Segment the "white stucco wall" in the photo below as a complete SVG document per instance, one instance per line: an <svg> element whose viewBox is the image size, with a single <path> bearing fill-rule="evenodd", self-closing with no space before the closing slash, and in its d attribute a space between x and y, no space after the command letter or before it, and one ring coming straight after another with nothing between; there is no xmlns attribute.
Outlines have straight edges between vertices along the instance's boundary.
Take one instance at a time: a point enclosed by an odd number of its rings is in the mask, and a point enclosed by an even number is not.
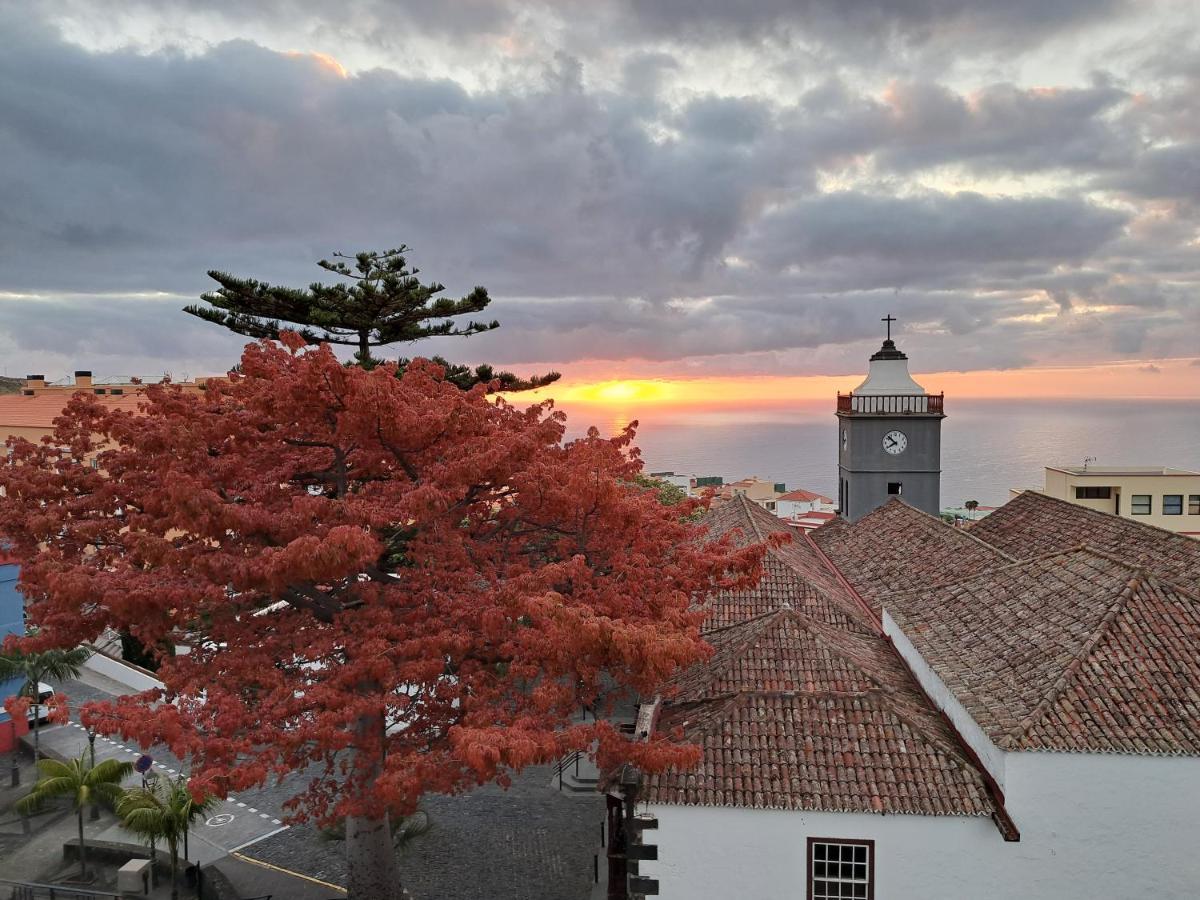
<svg viewBox="0 0 1200 900"><path fill-rule="evenodd" d="M669 900L744 898L758 900L804 900L808 836L875 840L876 900L1122 900L1138 896L1179 900L1200 896L1200 827L1200 759L1026 753L1007 755L1008 809L1023 834L1020 842L1005 842L991 819L770 811L719 807L646 806L659 820L659 830L646 832L647 840L659 846L659 861L641 863L642 874L660 879L660 897Z"/></svg>
<svg viewBox="0 0 1200 900"><path fill-rule="evenodd" d="M84 662L84 667L126 686L135 692L139 692L164 687L163 683L145 670L122 660L115 659L100 652L95 652Z"/></svg>

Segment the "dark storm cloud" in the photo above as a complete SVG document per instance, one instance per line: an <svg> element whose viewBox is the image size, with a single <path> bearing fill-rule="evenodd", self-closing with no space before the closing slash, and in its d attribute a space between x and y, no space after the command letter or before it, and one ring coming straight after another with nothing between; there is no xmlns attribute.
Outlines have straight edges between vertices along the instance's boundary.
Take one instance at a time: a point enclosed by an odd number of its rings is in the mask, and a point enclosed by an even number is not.
<svg viewBox="0 0 1200 900"><path fill-rule="evenodd" d="M0 338L28 353L84 354L98 333L114 356L228 360L238 341L175 312L182 300L111 299L113 293L167 291L189 298L208 288L209 267L297 285L322 275L312 262L334 251L410 243L413 262L455 292L486 284L505 328L464 343L440 342L430 351L515 365L595 357L709 361L739 353L766 371L790 352L874 339L880 314L899 312L914 328L914 346L955 336L951 365L1021 365L1055 355L1065 336L1078 353L1174 352L1185 356L1186 325L1197 320L1196 172L1187 128L1172 122L1197 85L1182 63L1160 89L1148 93L1101 74L1081 85L1038 89L994 82L971 91L911 78L871 93L840 71L815 81L794 100L665 89L687 61L677 42L670 53L638 43L611 48L617 78L610 88L592 84L586 59L559 51L540 59L540 77L493 78L486 89L379 68L344 77L330 62L237 39L196 51L87 52L33 19L0 21L0 247ZM986 5L929 1L881 7L807 3L816 20L884 16L906 40L934 40L948 27L1051 28L1086 19L1084 4ZM427 29L449 28L465 12L355 3L345 22L360 14L367 36L402 42L393 15L428 15ZM979 178L1047 177L1054 187L1017 197L935 187L947 168ZM502 7L480 1L475 33L507 27L543 7ZM301 26L316 28L327 6L296 0L286 5ZM782 23L783 6L747 8L746 29ZM680 10L633 5L633 13L659 30ZM76 294L47 307L3 293ZM701 3L692 17L718 27L726 8ZM47 309L65 332L57 343L44 323ZM283 15L267 3L246 15Z"/></svg>

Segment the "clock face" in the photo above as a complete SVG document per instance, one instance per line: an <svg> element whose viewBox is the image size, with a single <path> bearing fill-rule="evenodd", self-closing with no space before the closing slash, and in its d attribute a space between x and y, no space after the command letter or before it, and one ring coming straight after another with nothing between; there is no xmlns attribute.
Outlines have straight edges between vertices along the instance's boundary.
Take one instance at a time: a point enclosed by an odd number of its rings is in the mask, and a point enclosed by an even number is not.
<svg viewBox="0 0 1200 900"><path fill-rule="evenodd" d="M884 451L892 455L899 455L907 448L907 438L905 434L898 430L893 430L884 435L882 443Z"/></svg>

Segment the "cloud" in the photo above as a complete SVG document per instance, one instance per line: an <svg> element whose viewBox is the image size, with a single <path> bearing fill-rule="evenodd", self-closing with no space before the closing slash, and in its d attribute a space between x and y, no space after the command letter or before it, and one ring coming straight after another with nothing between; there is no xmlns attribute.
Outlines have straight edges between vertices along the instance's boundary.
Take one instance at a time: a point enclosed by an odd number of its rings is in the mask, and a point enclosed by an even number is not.
<svg viewBox="0 0 1200 900"><path fill-rule="evenodd" d="M504 328L463 342L433 342L427 351L515 365L603 358L710 371L859 369L885 312L902 316L906 346L960 368L1190 353L1187 336L1200 327L1196 136L1183 120L1200 77L1183 58L1157 83L1102 71L1043 86L996 62L985 80L912 61L928 47L967 66L989 39L991 51L1081 27L1122 4L908 0L899 4L763 3L744 5L613 2L594 5L380 4L351 0L343 24L332 28L329 7L311 0L251 5L241 26L232 4L164 1L125 7L120 20L137 42L88 50L52 26L84 15L73 2L0 24L0 159L0 321L9 357L59 360L65 370L96 349L162 368L227 366L241 341L174 311L207 287L210 268L301 286L322 275L312 263L332 251L411 244L413 262L455 294L484 283ZM208 15L233 39L164 46L148 37L169 18L199 35ZM321 53L285 51L245 37L268 24L321 37ZM339 67L328 59L365 40L413 68ZM738 76L739 58L766 79L788 57L796 82L783 91ZM871 60L844 57L857 28L880 43ZM491 61L479 71L455 70L468 46ZM777 48L792 39L821 45L812 55ZM873 76L877 63L902 73L889 81Z"/></svg>

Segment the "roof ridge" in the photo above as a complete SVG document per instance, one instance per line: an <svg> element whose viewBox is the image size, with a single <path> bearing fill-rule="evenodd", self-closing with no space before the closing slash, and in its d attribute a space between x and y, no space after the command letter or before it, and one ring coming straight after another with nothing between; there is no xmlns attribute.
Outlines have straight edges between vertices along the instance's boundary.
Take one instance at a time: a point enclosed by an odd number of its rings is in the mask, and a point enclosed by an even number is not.
<svg viewBox="0 0 1200 900"><path fill-rule="evenodd" d="M1069 664L1060 674L1043 697L1034 707L1008 734L1004 735L998 743L1006 749L1017 744L1021 738L1045 716L1052 705L1063 693L1083 666L1084 662L1108 634L1110 627L1117 616L1128 604L1129 600L1144 586L1148 585L1148 572L1138 569L1128 580L1105 611L1087 639L1082 643Z"/></svg>
<svg viewBox="0 0 1200 900"><path fill-rule="evenodd" d="M1151 523L1140 521L1073 503L1068 500L1050 495L1042 491L1030 488L1022 491L1008 502L1013 503L1027 494L1063 505L1073 510L1082 510L1090 518L1103 517L1106 522L1115 519L1122 523L1150 530L1160 534L1169 536L1181 546L1190 546L1194 549L1197 542L1193 539ZM979 522L987 521L986 517Z"/></svg>
<svg viewBox="0 0 1200 900"><path fill-rule="evenodd" d="M877 616L869 604L853 586L833 561L813 538L810 532L806 531L801 536L816 553L824 566L834 575L838 582L867 614L871 623L877 626L880 633L882 633L882 623L881 616Z"/></svg>
<svg viewBox="0 0 1200 900"><path fill-rule="evenodd" d="M1018 561L1016 557L1012 557L1006 552L971 533L971 529L957 528L946 523L939 517L908 503L899 497L894 497L878 507L859 520L860 522L893 503L900 505L913 512L936 523L941 527L949 529L951 533L967 538L977 544L982 546L1008 560Z"/></svg>
<svg viewBox="0 0 1200 900"><path fill-rule="evenodd" d="M735 499L740 501L742 507L746 514L747 519L755 536L760 543L766 540L757 521L753 512L750 507L755 505L744 494L735 494Z"/></svg>

